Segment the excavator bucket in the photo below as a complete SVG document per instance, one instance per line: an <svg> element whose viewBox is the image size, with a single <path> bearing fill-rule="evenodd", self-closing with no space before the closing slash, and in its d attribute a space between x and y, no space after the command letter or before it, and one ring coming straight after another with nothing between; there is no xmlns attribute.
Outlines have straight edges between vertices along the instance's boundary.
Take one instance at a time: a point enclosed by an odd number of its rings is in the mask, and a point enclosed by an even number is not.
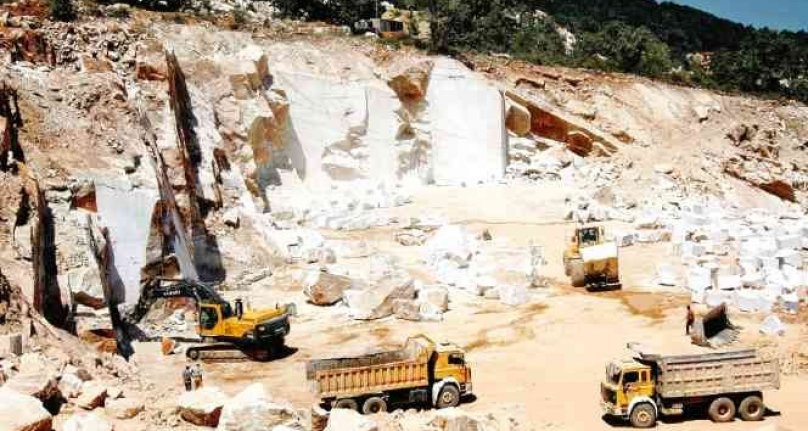
<svg viewBox="0 0 808 431"><path fill-rule="evenodd" d="M731 343L735 341L739 332L737 328L731 323L728 317L725 304L722 304L712 309L702 316L696 318L691 333L691 339L694 344L701 346L717 348Z"/></svg>

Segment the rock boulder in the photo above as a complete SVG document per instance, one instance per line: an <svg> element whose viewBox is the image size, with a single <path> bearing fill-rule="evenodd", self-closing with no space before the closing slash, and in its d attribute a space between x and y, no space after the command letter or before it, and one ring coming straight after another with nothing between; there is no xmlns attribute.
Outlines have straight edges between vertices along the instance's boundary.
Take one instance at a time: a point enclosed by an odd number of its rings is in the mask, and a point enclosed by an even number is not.
<svg viewBox="0 0 808 431"><path fill-rule="evenodd" d="M348 277L329 273L324 271L314 270L307 273L304 280L304 293L311 303L318 305L332 305L342 300L344 291L350 289L353 284L353 280Z"/></svg>
<svg viewBox="0 0 808 431"><path fill-rule="evenodd" d="M263 384L257 383L249 386L225 404L218 424L217 431L248 431L270 429L274 427L299 423L301 419L296 411L289 404L272 401L265 391Z"/></svg>
<svg viewBox="0 0 808 431"><path fill-rule="evenodd" d="M0 393L0 430L5 431L50 431L52 428L52 419L51 415L43 406L40 400L33 397L16 392L6 387L1 387Z"/></svg>
<svg viewBox="0 0 808 431"><path fill-rule="evenodd" d="M364 416L355 411L347 409L335 409L331 411L325 431L378 431L378 427L374 421L366 416Z"/></svg>
<svg viewBox="0 0 808 431"><path fill-rule="evenodd" d="M226 395L216 387L204 387L198 390L185 392L179 397L177 403L180 415L182 419L195 425L213 427L217 426L219 422L223 407L227 399Z"/></svg>
<svg viewBox="0 0 808 431"><path fill-rule="evenodd" d="M529 110L523 106L515 103L507 103L506 120L506 126L508 130L518 136L524 136L531 132L531 114Z"/></svg>
<svg viewBox="0 0 808 431"><path fill-rule="evenodd" d="M64 424L62 430L65 431L113 431L113 424L104 415L97 411L93 412L87 413L78 413L69 418Z"/></svg>
<svg viewBox="0 0 808 431"><path fill-rule="evenodd" d="M358 320L368 320L377 319L389 316L394 313L394 302L398 299L411 300L415 298L415 292L413 280L406 272L396 271L395 273L384 276L361 289L353 289L344 291L344 298L350 310L351 317Z"/></svg>
<svg viewBox="0 0 808 431"><path fill-rule="evenodd" d="M91 410L103 406L107 395L107 390L106 386L98 382L90 381L91 382L86 382L82 385L81 394L76 401L76 405L86 410Z"/></svg>
<svg viewBox="0 0 808 431"><path fill-rule="evenodd" d="M5 385L4 388L7 388L18 393L34 397L42 401L46 401L61 396L58 386L57 380L46 372L35 373L22 372L12 377Z"/></svg>
<svg viewBox="0 0 808 431"><path fill-rule="evenodd" d="M118 419L132 419L144 410L144 403L138 399L130 398L121 398L123 399L109 400L107 401L105 407L106 414L111 417Z"/></svg>

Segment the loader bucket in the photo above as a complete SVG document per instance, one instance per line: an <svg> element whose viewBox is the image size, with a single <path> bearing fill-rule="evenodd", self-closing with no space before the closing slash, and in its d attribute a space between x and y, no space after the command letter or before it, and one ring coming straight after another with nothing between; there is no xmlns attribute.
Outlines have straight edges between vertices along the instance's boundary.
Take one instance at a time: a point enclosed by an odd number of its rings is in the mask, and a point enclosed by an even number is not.
<svg viewBox="0 0 808 431"><path fill-rule="evenodd" d="M729 321L725 304L721 304L708 312L702 316L696 318L691 333L691 339L693 343L700 346L713 347L718 347L734 342L738 334L737 328Z"/></svg>

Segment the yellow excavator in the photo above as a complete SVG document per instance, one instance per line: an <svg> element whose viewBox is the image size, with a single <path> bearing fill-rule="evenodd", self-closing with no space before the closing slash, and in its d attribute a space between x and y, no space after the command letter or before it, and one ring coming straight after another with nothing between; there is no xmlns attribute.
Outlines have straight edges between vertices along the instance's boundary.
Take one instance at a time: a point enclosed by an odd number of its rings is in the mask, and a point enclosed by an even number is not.
<svg viewBox="0 0 808 431"><path fill-rule="evenodd" d="M125 319L131 323L137 323L143 318L158 298L188 298L195 302L198 314L198 324L197 331L202 343L186 348L186 356L193 360L210 360L267 359L281 353L285 346L285 338L290 332L289 316L296 314L294 303L267 309L243 310L243 304L238 299L234 307L222 298L211 286L200 283L181 280L157 280L143 289L138 303Z"/></svg>
<svg viewBox="0 0 808 431"><path fill-rule="evenodd" d="M570 277L573 287L586 287L589 291L602 290L615 290L620 289L618 249L615 241L606 240L603 226L589 226L583 225L576 228L564 252L563 259L566 275Z"/></svg>

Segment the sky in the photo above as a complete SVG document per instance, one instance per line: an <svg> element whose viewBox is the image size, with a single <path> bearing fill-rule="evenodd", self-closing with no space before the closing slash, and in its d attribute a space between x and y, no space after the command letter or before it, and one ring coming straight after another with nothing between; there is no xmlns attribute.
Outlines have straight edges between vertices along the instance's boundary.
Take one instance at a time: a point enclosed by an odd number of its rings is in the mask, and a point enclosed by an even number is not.
<svg viewBox="0 0 808 431"><path fill-rule="evenodd" d="M720 17L745 24L750 24L756 27L767 27L780 30L808 30L808 0L668 0L673 2L690 6L706 11Z"/></svg>

